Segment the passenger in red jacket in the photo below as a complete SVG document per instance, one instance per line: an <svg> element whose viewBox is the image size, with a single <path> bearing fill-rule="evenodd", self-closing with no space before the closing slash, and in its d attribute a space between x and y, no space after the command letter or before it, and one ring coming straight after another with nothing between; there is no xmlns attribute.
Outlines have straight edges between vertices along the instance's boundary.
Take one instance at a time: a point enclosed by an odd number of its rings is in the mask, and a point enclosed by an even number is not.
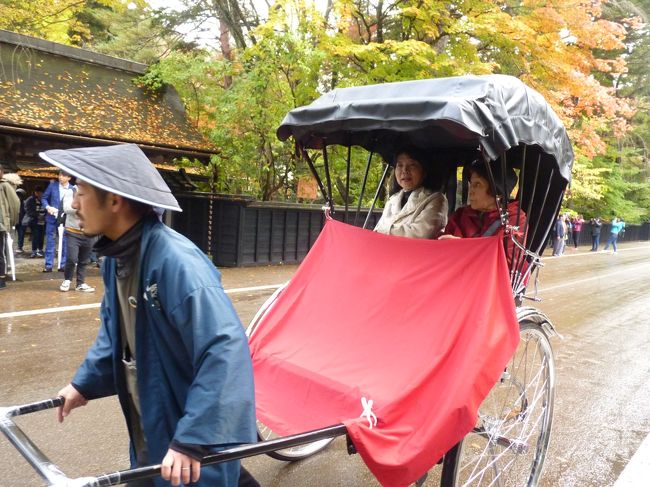
<svg viewBox="0 0 650 487"><path fill-rule="evenodd" d="M504 236L504 228L501 223L495 194L505 195L509 197L517 182L517 176L512 168L508 168L505 177L505 187L503 187L504 178L499 163L494 164L492 168L496 189L491 187L486 167L483 163L474 163L470 169L469 192L468 196L469 202L468 206L458 208L450 218L443 234L439 239L460 238L469 238L496 235ZM524 244L523 231L525 227L526 217L525 213L519 209L519 203L516 199L507 203L508 224L519 227L515 234L520 243ZM506 247L506 255L509 267L512 268L512 261L515 254L516 246L510 238Z"/></svg>

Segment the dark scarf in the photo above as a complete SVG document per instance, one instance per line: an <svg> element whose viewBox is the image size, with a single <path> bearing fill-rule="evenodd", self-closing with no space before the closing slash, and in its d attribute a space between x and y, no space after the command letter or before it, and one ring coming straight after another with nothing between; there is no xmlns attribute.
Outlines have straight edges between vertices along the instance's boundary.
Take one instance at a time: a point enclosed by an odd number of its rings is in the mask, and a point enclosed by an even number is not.
<svg viewBox="0 0 650 487"><path fill-rule="evenodd" d="M134 267L132 263L136 261L139 256L140 245L143 228L146 217L144 217L115 241L109 239L103 235L93 246L93 250L101 257L111 257L116 259L117 263L116 276L121 279L130 276L133 271Z"/></svg>
<svg viewBox="0 0 650 487"><path fill-rule="evenodd" d="M401 208L405 208L404 207L408 201L408 200L412 193L412 191L404 191L402 195L401 202Z"/></svg>

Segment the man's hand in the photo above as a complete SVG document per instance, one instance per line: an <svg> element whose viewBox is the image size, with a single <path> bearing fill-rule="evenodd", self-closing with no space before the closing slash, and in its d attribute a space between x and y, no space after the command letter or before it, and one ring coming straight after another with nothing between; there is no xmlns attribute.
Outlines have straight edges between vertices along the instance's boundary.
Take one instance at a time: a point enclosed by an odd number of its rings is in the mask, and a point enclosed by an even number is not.
<svg viewBox="0 0 650 487"><path fill-rule="evenodd" d="M164 480L170 480L173 486L178 486L181 482L189 485L191 476L191 482L197 482L200 477L201 462L170 448L162 461L161 475Z"/></svg>
<svg viewBox="0 0 650 487"><path fill-rule="evenodd" d="M453 235L447 234L449 235L440 235L442 236L438 237L438 240L454 239L458 239L462 237L460 237Z"/></svg>
<svg viewBox="0 0 650 487"><path fill-rule="evenodd" d="M59 211L55 208L51 206L48 206L46 210L51 216L57 216L58 212Z"/></svg>
<svg viewBox="0 0 650 487"><path fill-rule="evenodd" d="M63 422L64 418L68 416L71 410L78 407L87 405L88 400L70 384L59 391L58 396L62 396L65 400L64 404L58 408L57 412L58 414L58 421Z"/></svg>

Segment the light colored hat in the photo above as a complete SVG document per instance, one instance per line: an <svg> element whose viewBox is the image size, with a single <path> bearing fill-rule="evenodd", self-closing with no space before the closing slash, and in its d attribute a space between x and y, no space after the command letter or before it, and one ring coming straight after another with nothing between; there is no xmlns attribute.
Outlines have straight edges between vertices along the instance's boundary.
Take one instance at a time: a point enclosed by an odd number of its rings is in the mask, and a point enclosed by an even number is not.
<svg viewBox="0 0 650 487"><path fill-rule="evenodd" d="M139 147L134 144L121 144L115 145L62 150L50 150L38 153L42 159L93 186L138 202L165 209L177 211L182 211L172 192L156 169Z"/></svg>

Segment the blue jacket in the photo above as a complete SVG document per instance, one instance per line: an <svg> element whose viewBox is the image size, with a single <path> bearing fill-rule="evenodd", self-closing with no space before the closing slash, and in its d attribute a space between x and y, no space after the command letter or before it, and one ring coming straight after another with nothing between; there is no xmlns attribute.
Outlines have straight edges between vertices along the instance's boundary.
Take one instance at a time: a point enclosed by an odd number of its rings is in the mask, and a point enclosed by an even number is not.
<svg viewBox="0 0 650 487"><path fill-rule="evenodd" d="M44 191L41 198L41 203L43 208L47 208L48 206L56 208L58 211L60 204L61 196L59 190L59 184L58 180L49 183L48 187ZM56 221L56 216L51 215L48 213L45 214L46 222L55 223Z"/></svg>
<svg viewBox="0 0 650 487"><path fill-rule="evenodd" d="M623 228L625 227L625 223L624 222L619 220L620 221L614 222L611 225L610 232L615 235L618 235Z"/></svg>
<svg viewBox="0 0 650 487"><path fill-rule="evenodd" d="M180 443L211 446L215 451L231 445L256 441L253 377L248 345L243 328L221 285L219 272L195 245L154 218L150 218L144 224L141 245L140 281L136 315L136 350L137 380L141 404L142 422L151 464L161 463L172 439ZM115 272L116 260L107 257L102 269L105 291L100 311L101 326L97 337L72 382L87 399L95 399L117 393L128 424L130 409L123 368ZM233 487L237 485L239 473L239 461L202 468L200 483L191 485ZM170 485L159 477L155 480L157 486ZM134 466L134 451L131 445L131 461Z"/></svg>

